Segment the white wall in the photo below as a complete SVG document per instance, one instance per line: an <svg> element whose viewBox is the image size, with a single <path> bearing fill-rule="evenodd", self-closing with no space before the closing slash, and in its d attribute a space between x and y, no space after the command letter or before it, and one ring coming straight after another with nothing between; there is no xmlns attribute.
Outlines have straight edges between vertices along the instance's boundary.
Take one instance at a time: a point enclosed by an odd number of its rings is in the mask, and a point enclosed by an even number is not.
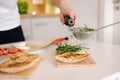
<svg viewBox="0 0 120 80"><path fill-rule="evenodd" d="M113 42L114 44L119 44L120 45L120 24L116 25L113 27ZM120 2L119 3L117 3L114 5L114 22L120 21ZM119 7L119 9L115 9L115 7ZM120 1L120 0L119 0Z"/></svg>
<svg viewBox="0 0 120 80"><path fill-rule="evenodd" d="M78 12L78 18L79 16L78 20L79 18L77 26L84 26L84 24L86 24L91 27L94 26L98 26L98 8L99 4L98 6L98 0L68 0L69 4L72 9L76 10L77 14Z"/></svg>
<svg viewBox="0 0 120 80"><path fill-rule="evenodd" d="M100 0L100 4L101 2L100 7L100 25L107 25L115 22L120 21L120 9L119 10L115 10L115 7L113 3L113 0ZM120 24L116 25L115 25L107 28L100 32L103 34L100 34L100 39L99 40L103 42L109 43L118 44L120 45ZM118 4L119 6L120 7L120 3Z"/></svg>
<svg viewBox="0 0 120 80"><path fill-rule="evenodd" d="M99 22L100 20L99 26L103 26L113 23L113 0L99 0L100 2L100 15ZM100 35L99 40L99 41L107 43L112 43L113 39L113 27L111 27L113 26L109 27L99 32L99 37Z"/></svg>
<svg viewBox="0 0 120 80"><path fill-rule="evenodd" d="M107 25L113 23L113 0L103 0L105 1L104 14L104 25ZM111 25L111 27L104 29L104 42L108 43L112 43L113 39L113 27Z"/></svg>

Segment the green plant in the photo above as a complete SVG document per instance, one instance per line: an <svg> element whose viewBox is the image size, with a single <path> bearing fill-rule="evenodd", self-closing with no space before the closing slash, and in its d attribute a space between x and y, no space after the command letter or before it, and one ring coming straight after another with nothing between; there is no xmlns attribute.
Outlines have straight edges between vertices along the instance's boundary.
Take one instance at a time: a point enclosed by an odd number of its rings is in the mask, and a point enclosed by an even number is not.
<svg viewBox="0 0 120 80"><path fill-rule="evenodd" d="M52 2L51 0L47 0L48 2L50 11L53 12L55 8L55 6Z"/></svg>
<svg viewBox="0 0 120 80"><path fill-rule="evenodd" d="M18 9L20 14L24 14L28 13L29 4L28 3L26 0L18 0L17 5L18 5Z"/></svg>

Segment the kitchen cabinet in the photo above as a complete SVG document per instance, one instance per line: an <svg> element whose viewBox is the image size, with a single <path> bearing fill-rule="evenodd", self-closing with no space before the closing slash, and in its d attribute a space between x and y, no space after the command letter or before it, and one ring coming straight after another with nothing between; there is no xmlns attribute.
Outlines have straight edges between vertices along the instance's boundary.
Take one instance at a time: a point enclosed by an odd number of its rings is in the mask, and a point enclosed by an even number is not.
<svg viewBox="0 0 120 80"><path fill-rule="evenodd" d="M33 40L42 40L47 38L50 39L48 38L53 38L67 36L69 35L69 33L67 29L67 27L64 27L62 26L58 17L45 17L41 18L33 18L32 21L32 28Z"/></svg>
<svg viewBox="0 0 120 80"><path fill-rule="evenodd" d="M22 20L21 18L21 23L24 35L26 40L31 40L32 39L32 35L31 24L31 19L29 18L23 18Z"/></svg>
<svg viewBox="0 0 120 80"><path fill-rule="evenodd" d="M67 28L69 27L67 27L62 25L60 21L58 16L53 16L51 17L37 17L21 19L21 22L23 29L26 40L40 40L52 38L56 38L69 36L69 32Z"/></svg>

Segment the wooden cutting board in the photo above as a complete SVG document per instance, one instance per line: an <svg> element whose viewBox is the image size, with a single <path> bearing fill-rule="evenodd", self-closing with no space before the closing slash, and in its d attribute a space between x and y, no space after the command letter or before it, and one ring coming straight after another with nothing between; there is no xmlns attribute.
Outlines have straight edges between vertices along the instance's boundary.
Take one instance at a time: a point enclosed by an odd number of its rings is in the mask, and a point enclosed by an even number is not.
<svg viewBox="0 0 120 80"><path fill-rule="evenodd" d="M92 65L93 65L97 64L95 62L91 57L90 55L88 58L83 61L80 61L82 62L72 64L66 63L61 62L56 60L56 66L59 67L77 67L88 66L88 67Z"/></svg>
<svg viewBox="0 0 120 80"><path fill-rule="evenodd" d="M35 74L33 73L39 68L41 63L42 63L42 59L41 59L37 62L39 63L37 63L32 67L30 69L24 70L24 71L12 74L0 72L0 80L3 79L18 79L25 80L31 77L33 75L31 74Z"/></svg>

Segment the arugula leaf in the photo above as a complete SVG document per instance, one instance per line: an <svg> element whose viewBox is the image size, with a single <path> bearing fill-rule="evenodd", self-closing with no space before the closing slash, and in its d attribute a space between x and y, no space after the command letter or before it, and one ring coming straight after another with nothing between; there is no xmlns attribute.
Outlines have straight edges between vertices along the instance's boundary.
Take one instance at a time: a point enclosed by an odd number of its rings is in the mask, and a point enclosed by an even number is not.
<svg viewBox="0 0 120 80"><path fill-rule="evenodd" d="M89 49L85 47L84 47L81 45L74 45L76 46L68 45L67 43L64 43L56 45L58 46L56 49L57 53L61 53L70 52L78 52L84 49Z"/></svg>

